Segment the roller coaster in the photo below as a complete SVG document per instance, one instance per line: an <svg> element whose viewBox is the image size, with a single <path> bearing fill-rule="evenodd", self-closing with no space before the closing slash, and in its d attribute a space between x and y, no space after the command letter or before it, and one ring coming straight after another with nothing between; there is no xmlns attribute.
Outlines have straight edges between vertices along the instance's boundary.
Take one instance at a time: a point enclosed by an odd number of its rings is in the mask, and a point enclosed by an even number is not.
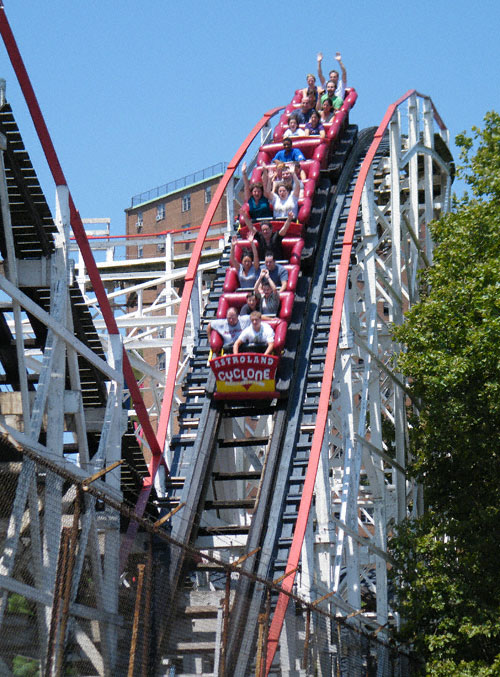
<svg viewBox="0 0 500 677"><path fill-rule="evenodd" d="M15 494L10 505L2 507L0 624L8 622L8 596L17 593L36 605L40 642L37 652L45 674L54 674L71 629L74 650L92 657L93 674L122 674L120 596L131 558L144 548L138 519L159 521L169 540L150 544L152 559L162 572L162 584L155 587L149 630L153 635L145 674L189 675L366 674L370 657L360 660L354 643L341 658L326 620L324 644L309 666L299 659L317 628L290 598L299 598L381 642L373 655L376 675L389 674L386 642L400 621L392 606L387 540L397 522L423 511L422 489L405 475L409 459L409 409L418 409L396 364L401 346L393 342L390 329L419 298L419 269L431 264L433 247L427 225L449 209L453 169L448 133L430 97L411 90L390 106L379 126L359 131L352 118L357 93L350 87L324 138L294 138L293 147L303 150L305 179L297 218L282 244L290 279L273 325L277 339L274 358L253 353L215 356L221 347L206 325L244 303L245 291L238 290L237 271L230 269L230 235L237 235L237 257L244 251L247 230L235 219L203 303L200 277L202 247L221 198L245 159L254 180L260 179L263 165L273 165L289 117L301 99L297 89L288 105L266 112L236 151L206 211L184 279L155 431L137 383L138 362L126 349L105 287L2 7L0 29L56 184L57 217L51 216L8 102L0 101L2 253L1 365L1 462L16 464ZM73 538L65 521L67 491L58 471L99 486L104 501L134 505L134 520L114 519L87 493L82 514L72 511L73 535L79 534L80 546L71 564L67 614L72 622L61 631L55 603L63 544ZM71 227L88 272L88 285L78 285L67 249ZM95 609L78 601L76 590L88 565L100 601ZM221 572L230 563L239 574L221 608ZM20 576L20 553L30 551L34 578ZM88 288L93 290L106 329L98 335L96 306L88 301ZM10 675L9 652L1 649L2 667ZM36 458L53 465L41 474ZM260 133L261 144L252 158L249 153ZM263 581L275 581L271 593ZM187 341L187 326L196 328Z"/></svg>

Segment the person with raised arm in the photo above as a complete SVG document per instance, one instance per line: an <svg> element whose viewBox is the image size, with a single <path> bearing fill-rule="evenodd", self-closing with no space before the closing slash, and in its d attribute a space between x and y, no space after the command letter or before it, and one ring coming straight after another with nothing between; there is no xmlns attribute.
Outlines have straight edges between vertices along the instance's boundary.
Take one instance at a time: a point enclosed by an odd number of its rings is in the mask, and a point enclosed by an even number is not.
<svg viewBox="0 0 500 677"><path fill-rule="evenodd" d="M246 328L235 342L233 352L238 355L242 344L249 344L252 351L260 351L265 346L265 354L271 354L274 349L274 331L270 325L262 321L262 314L258 311L253 311L250 316L251 325Z"/></svg>
<svg viewBox="0 0 500 677"><path fill-rule="evenodd" d="M295 171L295 165L291 163L290 170L292 181L292 186L291 190L284 182L279 182L276 187L277 193L267 191L266 196L273 207L274 218L287 218L290 212L292 212L293 218L297 218L298 212L298 200L300 192L300 184ZM285 139L284 143L290 140Z"/></svg>
<svg viewBox="0 0 500 677"><path fill-rule="evenodd" d="M270 276L269 271L264 267L261 271L259 278L256 283L254 289L255 293L259 293L261 298L260 305L260 309L263 315L264 316L277 315L280 304L280 295L275 283Z"/></svg>
<svg viewBox="0 0 500 677"><path fill-rule="evenodd" d="M341 53L337 52L335 57L341 69L342 77L340 80L338 71L333 69L329 73L329 79L333 81L336 88L335 92L336 96L344 99L345 95L345 89L347 85L347 75L346 70L341 58ZM322 65L323 55L320 51L317 56L318 70L318 76L322 86L325 87L325 79L322 72Z"/></svg>
<svg viewBox="0 0 500 677"><path fill-rule="evenodd" d="M244 194L245 200L248 204L250 217L253 220L260 218L268 218L272 217L272 211L268 200L264 195L263 184L259 182L250 183L247 174L247 166L245 161L242 166L242 173L244 185Z"/></svg>
<svg viewBox="0 0 500 677"><path fill-rule="evenodd" d="M277 232L273 232L271 223L267 222L262 222L260 229L260 233L254 230L259 256L259 260L263 260L267 251L272 251L275 258L278 259L283 259L282 240L286 235L293 219L293 212L290 211L282 227ZM253 223L250 227L254 228Z"/></svg>
<svg viewBox="0 0 500 677"><path fill-rule="evenodd" d="M254 232L250 231L247 238L250 243L251 251L244 249L242 253L241 264L237 259L235 253L235 247L237 240L236 234L232 238L230 256L230 265L238 271L239 288L253 288L260 271L258 251L254 237Z"/></svg>
<svg viewBox="0 0 500 677"><path fill-rule="evenodd" d="M276 176L272 177L272 181L271 188L272 192L277 192L278 187L281 182L286 186L289 191L292 191L294 185L292 173L289 165L284 165L284 166L281 172L281 177ZM301 167L299 161L294 163L295 170L299 183L300 190L303 190L303 182L307 177L304 170Z"/></svg>

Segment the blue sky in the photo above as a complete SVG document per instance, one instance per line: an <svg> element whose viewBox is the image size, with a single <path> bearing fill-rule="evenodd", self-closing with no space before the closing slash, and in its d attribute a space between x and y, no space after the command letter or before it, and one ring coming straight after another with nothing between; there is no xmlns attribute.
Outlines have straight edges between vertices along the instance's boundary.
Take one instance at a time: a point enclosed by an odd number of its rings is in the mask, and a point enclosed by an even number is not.
<svg viewBox="0 0 500 677"><path fill-rule="evenodd" d="M361 128L378 125L389 105L412 87L431 96L452 137L481 123L486 111L500 108L498 29L500 25L500 3L490 0L472 3L461 0L422 0L418 2L353 0L344 3L264 2L239 3L232 0L185 0L181 3L170 0L101 0L97 2L78 0L4 0L6 13L28 71L78 209L83 217L111 217L114 234L124 232L124 211L133 195L222 160L227 162L264 111L289 101L294 90L305 83L305 74L316 69L316 52L324 51L324 72L333 66L334 51L341 50L350 83L360 96L350 118ZM0 77L7 78L7 95L51 206L55 191L3 44L0 48Z"/></svg>

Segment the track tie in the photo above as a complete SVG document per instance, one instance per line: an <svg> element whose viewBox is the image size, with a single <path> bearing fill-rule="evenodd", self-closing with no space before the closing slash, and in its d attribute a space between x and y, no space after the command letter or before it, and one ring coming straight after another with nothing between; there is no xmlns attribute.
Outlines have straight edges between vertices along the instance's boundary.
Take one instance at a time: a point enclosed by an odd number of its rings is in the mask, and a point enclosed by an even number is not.
<svg viewBox="0 0 500 677"><path fill-rule="evenodd" d="M269 437L246 437L244 438L236 438L223 440L219 440L218 444L219 448L251 447L254 446L266 446L269 442Z"/></svg>
<svg viewBox="0 0 500 677"><path fill-rule="evenodd" d="M247 535L249 531L250 527L245 525L228 525L226 526L200 526L199 531L200 534L211 535L229 536L232 535Z"/></svg>
<svg viewBox="0 0 500 677"><path fill-rule="evenodd" d="M181 655L188 653L196 654L203 653L211 653L215 652L216 645L215 642L179 642L174 645L174 650Z"/></svg>
<svg viewBox="0 0 500 677"><path fill-rule="evenodd" d="M197 387L190 387L183 391L186 396L200 396L205 395L206 391L206 389L205 388Z"/></svg>
<svg viewBox="0 0 500 677"><path fill-rule="evenodd" d="M218 608L214 606L206 605L202 605L198 606L194 605L195 606L186 606L183 610L185 616L200 618L215 618L218 612Z"/></svg>
<svg viewBox="0 0 500 677"><path fill-rule="evenodd" d="M194 418L190 419L186 419L182 421L182 426L185 428L198 428L199 424L199 418Z"/></svg>
<svg viewBox="0 0 500 677"><path fill-rule="evenodd" d="M254 509L256 504L255 499L237 499L231 500L206 500L204 506L205 510L239 509Z"/></svg>
<svg viewBox="0 0 500 677"><path fill-rule="evenodd" d="M212 475L212 479L215 481L245 480L256 480L260 479L262 473L259 471L248 471L244 472L236 472L232 473L214 472Z"/></svg>

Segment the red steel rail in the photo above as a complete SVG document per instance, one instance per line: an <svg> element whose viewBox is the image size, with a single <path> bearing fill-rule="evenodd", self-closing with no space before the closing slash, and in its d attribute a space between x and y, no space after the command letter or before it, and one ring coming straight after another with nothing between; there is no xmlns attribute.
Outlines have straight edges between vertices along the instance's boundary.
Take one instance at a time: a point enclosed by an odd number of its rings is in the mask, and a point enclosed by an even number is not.
<svg viewBox="0 0 500 677"><path fill-rule="evenodd" d="M185 278L185 282L175 329L161 410L159 418L157 438L159 448L164 450L176 382L176 378L189 306L204 243L214 215L228 185L231 180L238 165L256 136L274 115L285 107L281 106L272 109L265 113L237 150L218 186L200 227L190 260ZM162 456L153 456L149 466L149 476L145 480L136 507L136 512L143 511L147 502L155 476L159 466L162 462Z"/></svg>
<svg viewBox="0 0 500 677"><path fill-rule="evenodd" d="M327 421L334 370L336 359L343 307L349 271L350 259L359 206L368 171L386 130L398 106L415 94L428 99L414 90L410 90L389 107L376 133L361 167L359 176L355 186L342 247L342 252L337 279L337 286L332 313L325 365L312 444L294 533L286 568L282 589L287 592L291 592L298 567L312 500L314 488ZM267 643L267 652L265 673L267 677L277 649L289 598L285 593L280 593L269 631ZM435 119L441 129L446 129L433 104L432 105Z"/></svg>
<svg viewBox="0 0 500 677"><path fill-rule="evenodd" d="M285 107L281 106L272 109L265 113L238 149L221 180L213 197L200 227L187 270L184 287L177 319L160 415L158 424L157 441L158 447L163 451L166 443L168 424L170 417L176 383L176 378L189 306L204 243L213 217L227 187L236 169L251 143L259 132L275 114ZM144 480L135 508L135 513L139 516L143 515L153 486L155 477L159 467L164 461L163 453L153 455L148 466L148 475ZM138 528L137 520L132 520L129 524L126 536L123 540L120 555L120 571L124 568Z"/></svg>
<svg viewBox="0 0 500 677"><path fill-rule="evenodd" d="M0 3L0 32L29 110L44 153L56 186L69 187L66 180L37 99L15 39L7 19L4 7ZM110 335L119 333L117 325L87 238L84 226L68 187L70 213L70 223L84 261L105 321L107 329ZM158 455L162 453L159 446L130 363L124 349L123 351L123 373L133 401L135 409L146 439L152 453Z"/></svg>

